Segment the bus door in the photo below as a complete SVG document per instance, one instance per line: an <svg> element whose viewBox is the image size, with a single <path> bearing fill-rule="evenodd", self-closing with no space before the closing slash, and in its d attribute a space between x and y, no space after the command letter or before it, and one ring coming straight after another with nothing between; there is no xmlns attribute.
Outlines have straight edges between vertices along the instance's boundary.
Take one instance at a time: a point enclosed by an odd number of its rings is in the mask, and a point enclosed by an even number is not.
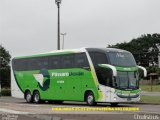
<svg viewBox="0 0 160 120"><path fill-rule="evenodd" d="M106 102L110 102L111 96L111 88L112 84L111 86L112 82L112 75L110 75L110 70L106 69L107 68L98 67L96 70L97 77L100 85L98 86L100 86L100 90L101 90L103 96L103 100L101 101Z"/></svg>

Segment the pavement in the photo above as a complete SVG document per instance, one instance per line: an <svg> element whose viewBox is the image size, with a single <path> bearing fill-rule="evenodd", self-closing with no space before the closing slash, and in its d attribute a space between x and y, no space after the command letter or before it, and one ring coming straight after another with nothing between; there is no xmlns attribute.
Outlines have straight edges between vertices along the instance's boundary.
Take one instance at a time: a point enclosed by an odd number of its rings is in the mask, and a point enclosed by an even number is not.
<svg viewBox="0 0 160 120"><path fill-rule="evenodd" d="M52 110L52 108L90 108L88 109L95 108L100 108L113 109L113 108L110 104L104 103L100 103L96 106L92 107L87 106L85 102L65 102L62 104L54 104L44 103L42 104L26 103L24 99L19 99L11 97L0 97L0 120L83 120L91 120L89 119L96 120L126 120L133 120L137 119L144 118L147 116L151 118L156 117L156 120L160 120L160 105L140 104L121 104L117 107L113 107L115 108L123 109L124 108L137 108L140 110L134 111L130 111L116 110L111 111L87 110L76 110L78 111L68 110L70 111L61 110L55 111L57 110Z"/></svg>

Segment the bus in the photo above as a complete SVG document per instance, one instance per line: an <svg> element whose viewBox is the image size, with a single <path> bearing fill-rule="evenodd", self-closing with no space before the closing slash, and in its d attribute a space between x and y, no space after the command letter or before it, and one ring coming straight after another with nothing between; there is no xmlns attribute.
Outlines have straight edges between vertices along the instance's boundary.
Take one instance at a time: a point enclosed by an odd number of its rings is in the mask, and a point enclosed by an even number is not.
<svg viewBox="0 0 160 120"><path fill-rule="evenodd" d="M22 97L29 103L33 102L36 103L41 103L42 101L46 101L55 103L61 103L64 101L85 101L89 105L94 105L99 102L104 102L109 103L112 105L116 105L119 103L126 103L137 102L140 100L139 75L139 68L143 73L144 77L148 74L145 68L137 65L133 56L130 52L124 50L112 48L81 48L79 49L54 51L50 52L27 56L16 57L12 59L13 78L11 81L11 86L12 96L21 98Z"/></svg>

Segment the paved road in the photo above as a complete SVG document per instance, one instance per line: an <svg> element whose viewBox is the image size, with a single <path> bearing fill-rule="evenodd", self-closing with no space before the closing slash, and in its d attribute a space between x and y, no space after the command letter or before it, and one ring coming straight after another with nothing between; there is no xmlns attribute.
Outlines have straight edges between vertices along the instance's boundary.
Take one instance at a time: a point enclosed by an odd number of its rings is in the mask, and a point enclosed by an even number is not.
<svg viewBox="0 0 160 120"><path fill-rule="evenodd" d="M88 106L84 103L78 102L66 102L62 104L50 104L46 103L42 104L29 104L25 102L26 101L22 99L18 99L10 97L1 97L0 100L0 115L1 113L0 119L4 117L4 118L9 116L6 115L6 113L17 115L18 113L18 120L24 119L23 120L48 120L69 120L73 119L80 120L80 119L87 120L91 120L89 119L96 120L106 120L107 117L110 120L114 120L118 119L119 120L123 120L128 119L126 120L131 120L135 119L136 115L158 115L158 118L160 118L160 105L137 104L121 104L118 106L119 108L132 107L136 107L140 109L139 111L93 111L53 111L52 108L59 107L57 108L63 107L74 108L78 107L81 108L88 107ZM95 107L100 108L113 108L108 104L103 104L101 103L94 107L90 107L88 108L95 108ZM13 116L16 117L17 117L17 116Z"/></svg>

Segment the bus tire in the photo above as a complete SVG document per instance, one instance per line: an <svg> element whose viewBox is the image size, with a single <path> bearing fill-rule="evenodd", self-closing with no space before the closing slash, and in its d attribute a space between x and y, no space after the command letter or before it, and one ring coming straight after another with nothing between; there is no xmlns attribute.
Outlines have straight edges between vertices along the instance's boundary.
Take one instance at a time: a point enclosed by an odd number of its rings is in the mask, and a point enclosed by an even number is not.
<svg viewBox="0 0 160 120"><path fill-rule="evenodd" d="M39 91L35 91L33 94L33 99L34 103L38 103L36 104L41 103L40 95Z"/></svg>
<svg viewBox="0 0 160 120"><path fill-rule="evenodd" d="M53 102L53 100L47 100L49 104L52 104Z"/></svg>
<svg viewBox="0 0 160 120"><path fill-rule="evenodd" d="M62 104L64 102L61 100L54 100L54 102L53 100L54 104Z"/></svg>
<svg viewBox="0 0 160 120"><path fill-rule="evenodd" d="M86 102L89 106L93 106L96 105L95 98L93 92L87 92L86 97Z"/></svg>
<svg viewBox="0 0 160 120"><path fill-rule="evenodd" d="M25 99L27 103L32 103L33 101L32 96L30 91L26 91L25 94Z"/></svg>
<svg viewBox="0 0 160 120"><path fill-rule="evenodd" d="M118 106L118 103L111 103L110 102L111 106L115 107Z"/></svg>

